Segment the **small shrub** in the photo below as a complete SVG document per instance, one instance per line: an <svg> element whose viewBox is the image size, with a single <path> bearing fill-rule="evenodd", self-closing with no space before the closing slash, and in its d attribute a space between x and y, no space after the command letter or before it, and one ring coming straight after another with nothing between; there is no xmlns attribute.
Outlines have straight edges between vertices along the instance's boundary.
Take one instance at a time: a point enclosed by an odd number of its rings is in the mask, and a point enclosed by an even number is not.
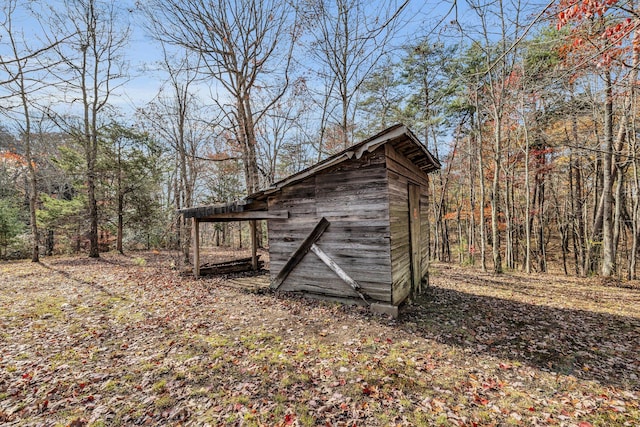
<svg viewBox="0 0 640 427"><path fill-rule="evenodd" d="M161 409L165 409L170 407L174 405L174 401L172 397L168 395L164 395L166 396L159 397L155 402L155 404L156 408Z"/></svg>
<svg viewBox="0 0 640 427"><path fill-rule="evenodd" d="M133 261L135 265L142 267L146 265L146 263L147 263L145 259L140 257L135 257Z"/></svg>

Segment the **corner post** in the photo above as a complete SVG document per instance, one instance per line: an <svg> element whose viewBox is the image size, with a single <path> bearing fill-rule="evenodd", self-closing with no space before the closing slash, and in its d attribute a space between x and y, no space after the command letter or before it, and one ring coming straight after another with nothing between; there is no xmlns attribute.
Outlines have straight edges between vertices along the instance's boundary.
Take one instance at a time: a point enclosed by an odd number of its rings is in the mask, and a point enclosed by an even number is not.
<svg viewBox="0 0 640 427"><path fill-rule="evenodd" d="M252 256L252 268L255 272L258 270L257 247L257 238L256 233L257 231L256 220L251 220L250 223L251 246Z"/></svg>
<svg viewBox="0 0 640 427"><path fill-rule="evenodd" d="M193 218L193 240L194 244L193 251L194 249L193 258L194 256L193 265L193 273L195 278L199 278L200 274L200 251L199 244L200 246L199 231L199 224L200 222L198 218Z"/></svg>

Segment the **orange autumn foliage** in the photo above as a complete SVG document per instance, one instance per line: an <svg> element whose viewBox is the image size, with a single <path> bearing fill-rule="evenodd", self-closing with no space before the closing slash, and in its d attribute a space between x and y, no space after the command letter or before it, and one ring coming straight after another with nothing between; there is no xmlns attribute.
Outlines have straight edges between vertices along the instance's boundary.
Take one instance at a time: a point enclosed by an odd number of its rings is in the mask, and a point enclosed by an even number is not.
<svg viewBox="0 0 640 427"><path fill-rule="evenodd" d="M595 54L598 59L597 66L601 67L610 66L613 61L620 59L634 50L640 49L633 34L640 24L640 20L634 11L628 11L618 5L619 0L560 0L557 5L556 26L558 30L571 25L570 35L567 43L560 48L560 54L568 62L572 62L571 58L581 60ZM626 39L632 39L629 43Z"/></svg>
<svg viewBox="0 0 640 427"><path fill-rule="evenodd" d="M27 163L26 159L22 156L16 153L8 151L0 151L0 160L5 164L11 165L15 167L26 167Z"/></svg>

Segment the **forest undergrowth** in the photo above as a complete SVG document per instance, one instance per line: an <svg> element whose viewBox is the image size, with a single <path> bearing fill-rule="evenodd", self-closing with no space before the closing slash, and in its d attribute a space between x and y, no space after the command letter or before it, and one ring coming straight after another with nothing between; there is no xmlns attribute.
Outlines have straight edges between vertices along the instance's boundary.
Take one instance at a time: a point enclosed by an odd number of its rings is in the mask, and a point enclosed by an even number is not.
<svg viewBox="0 0 640 427"><path fill-rule="evenodd" d="M441 264L432 265L431 286L420 300L403 306L398 320L372 315L366 309L266 292L250 292L229 285L228 278L192 278L171 268L172 258L168 253L146 252L126 256L107 253L97 260L80 257L47 257L42 263L14 262L0 263L0 425L85 426L128 425L365 426L410 425L441 426L638 426L640 417L640 289L615 287L596 278L582 279L549 274L525 275L513 272L497 276L474 269ZM235 252L219 252L217 258L243 255Z"/></svg>

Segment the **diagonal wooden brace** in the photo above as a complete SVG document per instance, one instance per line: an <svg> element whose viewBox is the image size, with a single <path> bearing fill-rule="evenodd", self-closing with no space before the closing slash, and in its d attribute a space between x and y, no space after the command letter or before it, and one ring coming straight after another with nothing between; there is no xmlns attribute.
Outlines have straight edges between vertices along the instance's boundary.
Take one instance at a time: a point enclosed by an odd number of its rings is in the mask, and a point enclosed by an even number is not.
<svg viewBox="0 0 640 427"><path fill-rule="evenodd" d="M365 297L360 291L360 286L358 282L353 279L332 259L319 247L314 243L319 239L330 224L328 220L323 217L314 229L287 261L276 277L271 283L271 289L277 290L293 270L302 260L309 251L313 252L335 273L347 284L352 288L355 292L365 303L369 304Z"/></svg>
<svg viewBox="0 0 640 427"><path fill-rule="evenodd" d="M356 291L360 290L360 285L353 279L332 259L320 248L314 243L311 246L310 250L316 254L323 262L345 282L348 284Z"/></svg>
<svg viewBox="0 0 640 427"><path fill-rule="evenodd" d="M311 245L310 250L316 254L324 263L346 283L350 286L361 299L367 304L370 304L365 297L360 291L360 287L359 283L352 278L325 252L319 247L315 243Z"/></svg>
<svg viewBox="0 0 640 427"><path fill-rule="evenodd" d="M278 289L280 286L291 272L302 260L306 254L329 226L329 222L324 216L309 235L287 261L276 277L270 284L271 289Z"/></svg>

